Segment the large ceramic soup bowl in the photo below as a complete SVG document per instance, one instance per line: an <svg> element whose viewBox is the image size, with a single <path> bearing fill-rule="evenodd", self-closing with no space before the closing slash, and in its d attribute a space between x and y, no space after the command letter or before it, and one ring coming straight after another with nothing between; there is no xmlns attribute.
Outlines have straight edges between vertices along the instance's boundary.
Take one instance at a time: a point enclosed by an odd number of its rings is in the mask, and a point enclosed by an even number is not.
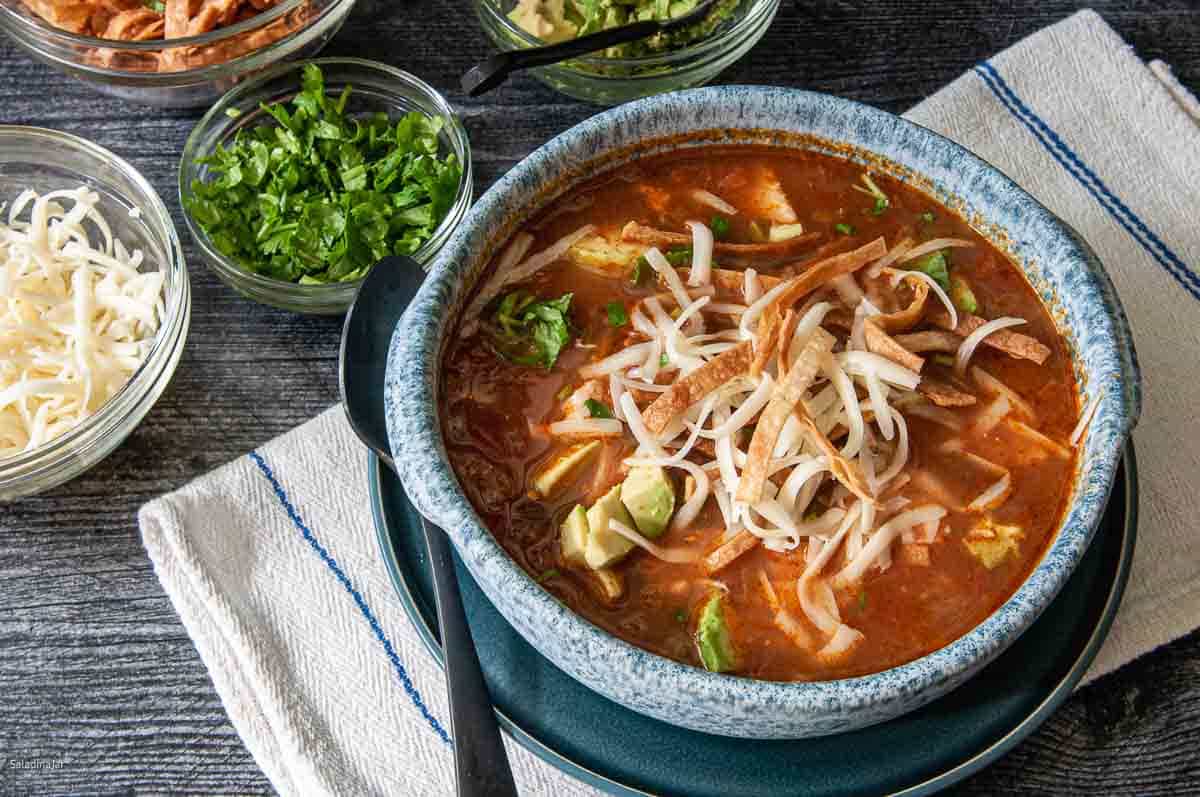
<svg viewBox="0 0 1200 797"><path fill-rule="evenodd" d="M507 620L544 656L579 681L613 701L666 722L710 733L753 738L795 738L840 733L884 721L915 709L964 683L1014 642L1052 601L1088 548L1105 506L1124 444L1140 413L1140 383L1130 330L1111 283L1090 249L1071 229L995 168L945 138L887 113L846 100L806 92L762 87L722 87L693 90L640 101L600 113L548 142L503 177L484 195L431 267L428 278L394 333L388 355L384 401L391 449L406 491L420 512L446 530L474 579ZM831 680L770 680L713 672L647 651L584 619L514 561L485 525L452 468L444 434L443 358L456 337L457 322L492 259L521 226L594 176L665 152L752 145L817 151L861 164L872 174L906 183L951 210L1017 265L1045 310L1045 328L1058 328L1065 373L1073 372L1079 408L1094 409L1062 494L1060 519L1024 577L961 635L895 667Z"/></svg>

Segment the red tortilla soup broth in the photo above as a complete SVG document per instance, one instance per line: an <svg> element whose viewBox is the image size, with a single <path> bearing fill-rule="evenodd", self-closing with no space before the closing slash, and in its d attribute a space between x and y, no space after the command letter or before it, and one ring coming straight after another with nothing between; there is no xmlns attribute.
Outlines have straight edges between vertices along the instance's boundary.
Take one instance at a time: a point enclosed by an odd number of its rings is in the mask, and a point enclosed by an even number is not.
<svg viewBox="0 0 1200 797"><path fill-rule="evenodd" d="M502 286L443 355L443 429L452 464L470 500L500 543L532 577L583 617L633 644L676 660L719 671L772 680L830 679L882 671L940 648L975 627L1014 592L1040 558L1065 509L1076 462L1069 439L1080 415L1067 347L1019 269L958 217L916 190L850 162L816 153L740 148L660 156L616 170L558 201L525 229L533 238L521 262L587 224L596 230L526 280ZM584 367L641 344L658 353L639 316L659 335L647 297L657 296L670 321L680 314L669 283L648 264L648 243L623 241L622 230L630 223L687 236L688 245L702 249L686 222L700 221L718 237L712 267L726 273L754 267L762 280L749 297L728 278L688 287L694 297L747 309L779 279L799 275L823 260L882 238L890 257L900 242L967 241L871 274L877 258L851 273L852 287L823 284L790 307L797 320L823 302L832 350L817 353L817 376L790 413L819 429L774 444L763 511L782 506L783 518L737 505L718 450L728 444L740 482L747 479L761 408L723 443L699 435L684 458L708 478L710 497L685 525L677 521L697 483L691 471L675 465L630 467L641 442L613 397L612 377L585 378ZM703 420L699 403L678 409L675 438L654 440L668 456L687 442L689 422L709 433L753 398L756 383L786 412L789 404L781 385L798 365L799 337L767 355L763 377L744 373L711 394L715 410ZM916 324L882 330L895 341L936 340L940 349L899 353L901 361L921 360L916 390L888 381L887 349L865 350L854 317L884 317L920 303ZM738 317L699 309L674 340L697 364L738 341ZM641 412L685 376L686 366L672 366L667 346L654 366L640 361L616 373ZM907 431L905 464L884 485L873 483L901 453L898 424L888 440L870 392L875 378ZM825 435L850 473L819 472L794 495L786 486L789 473L823 456L816 434ZM1022 318L1026 323L986 336L956 374L966 319ZM854 457L849 404L837 401L832 372L849 373L866 432ZM935 518L896 533L855 579L849 566L879 536L905 524L905 516ZM896 272L920 269L943 287L960 318L957 331L947 330L947 310L932 288ZM685 283L694 254L662 244ZM544 358L566 335L550 366L513 362L514 350ZM849 352L859 349L882 376L856 375ZM766 336L767 320L751 326L755 352L771 345ZM553 424L568 418L598 431L555 433ZM659 553L614 533L618 519ZM557 300L570 293L567 313L530 303ZM807 236L803 248L777 255L789 237ZM722 243L762 244L762 251L722 250ZM669 524L653 535L669 496ZM827 545L827 563L805 578ZM654 382L651 390L630 389L629 384Z"/></svg>

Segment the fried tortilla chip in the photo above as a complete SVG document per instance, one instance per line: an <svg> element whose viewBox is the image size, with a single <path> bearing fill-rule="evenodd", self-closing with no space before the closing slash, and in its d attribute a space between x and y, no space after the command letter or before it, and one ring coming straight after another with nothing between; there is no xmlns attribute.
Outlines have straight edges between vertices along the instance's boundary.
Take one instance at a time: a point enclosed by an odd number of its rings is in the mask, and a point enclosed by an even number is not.
<svg viewBox="0 0 1200 797"><path fill-rule="evenodd" d="M711 575L729 565L738 558L756 547L760 542L759 538L748 531L744 530L735 535L732 539L716 548L704 557L701 562L706 572Z"/></svg>
<svg viewBox="0 0 1200 797"><path fill-rule="evenodd" d="M963 338L949 331L937 330L928 330L913 333L901 334L894 337L895 342L911 352L918 353L927 352L956 353L961 345Z"/></svg>
<svg viewBox="0 0 1200 797"><path fill-rule="evenodd" d="M925 312L925 307L930 290L929 286L926 282L918 280L911 283L913 298L906 308L889 313L873 317L873 321L883 330L891 334L909 331L920 322Z"/></svg>
<svg viewBox="0 0 1200 797"><path fill-rule="evenodd" d="M790 307L806 296L840 275L852 273L886 254L886 246L882 237L859 248L815 263L802 273L791 286L777 298L775 304L782 310Z"/></svg>
<svg viewBox="0 0 1200 797"><path fill-rule="evenodd" d="M779 262L794 259L824 236L819 232L813 232L780 241L748 244L718 241L714 242L714 253L722 256L723 262L743 264L765 261ZM665 231L630 221L622 230L622 239L627 242L663 247L678 246L691 246L693 239L690 234Z"/></svg>
<svg viewBox="0 0 1200 797"><path fill-rule="evenodd" d="M819 327L809 339L795 365L777 385L755 428L748 452L746 465L738 482L737 501L753 504L761 502L772 454L779 435L789 416L795 411L812 422L801 401L804 393L809 389L820 370L823 356L830 353L836 339Z"/></svg>
<svg viewBox="0 0 1200 797"><path fill-rule="evenodd" d="M724 298L736 298L740 301L745 301L745 272L736 270L715 268L711 272L711 281L718 295ZM764 294L785 280L775 276L759 274L757 276ZM686 284L690 276L690 268L677 269L681 280Z"/></svg>
<svg viewBox="0 0 1200 797"><path fill-rule="evenodd" d="M770 304L760 317L756 338L755 354L750 368L749 375L756 379L762 372L779 342L779 334L782 324L782 317L777 306Z"/></svg>
<svg viewBox="0 0 1200 797"><path fill-rule="evenodd" d="M674 417L736 377L747 373L751 365L753 356L753 345L751 341L745 341L727 350L677 381L657 398L642 414L644 426L654 435L660 434Z"/></svg>
<svg viewBox="0 0 1200 797"><path fill-rule="evenodd" d="M1014 332L1009 329L1002 329L985 337L982 344L1004 352L1015 358L1030 360L1038 364L1043 364L1052 351L1036 339L1024 334ZM931 320L939 327L949 330L965 338L988 322L988 320L971 314L959 313L958 326L951 329L949 314L943 310L931 315Z"/></svg>
<svg viewBox="0 0 1200 797"><path fill-rule="evenodd" d="M948 383L926 377L921 380L917 387L918 392L925 396L934 404L941 407L954 407L971 406L977 403L977 397L960 389Z"/></svg>
<svg viewBox="0 0 1200 797"><path fill-rule="evenodd" d="M863 327L866 344L869 351L887 358L914 372L920 372L924 364L924 360L900 344L876 324L873 318L866 318Z"/></svg>

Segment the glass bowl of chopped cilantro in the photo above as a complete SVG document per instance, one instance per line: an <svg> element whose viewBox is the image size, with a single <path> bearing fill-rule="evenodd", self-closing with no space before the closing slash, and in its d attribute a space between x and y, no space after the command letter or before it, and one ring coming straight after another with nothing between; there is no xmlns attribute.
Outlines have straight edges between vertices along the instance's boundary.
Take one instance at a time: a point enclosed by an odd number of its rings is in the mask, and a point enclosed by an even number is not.
<svg viewBox="0 0 1200 797"><path fill-rule="evenodd" d="M231 91L200 121L184 148L178 189L187 224L205 261L222 280L249 299L301 313L338 314L348 307L368 270L386 255L408 255L423 265L430 262L464 216L472 199L470 150L466 132L447 101L425 83L403 71L378 63L355 59L323 59L278 67Z"/></svg>
<svg viewBox="0 0 1200 797"><path fill-rule="evenodd" d="M780 0L720 0L703 21L675 33L660 35L570 61L532 70L543 83L568 96L609 106L659 93L706 84L751 49L766 32L778 9ZM663 20L677 18L695 9L700 0L479 0L475 0L476 13L486 34L503 51L554 43L647 19Z"/></svg>

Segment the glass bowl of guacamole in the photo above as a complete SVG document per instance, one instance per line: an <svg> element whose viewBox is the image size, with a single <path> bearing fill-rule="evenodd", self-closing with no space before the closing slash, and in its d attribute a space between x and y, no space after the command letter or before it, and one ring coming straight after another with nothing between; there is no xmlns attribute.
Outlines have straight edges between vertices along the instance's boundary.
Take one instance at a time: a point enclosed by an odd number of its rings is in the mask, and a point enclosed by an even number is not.
<svg viewBox="0 0 1200 797"><path fill-rule="evenodd" d="M569 96L604 105L612 105L655 94L702 85L710 81L753 47L771 25L780 0L720 0L703 21L672 34L655 36L573 60L533 70L535 76L550 87ZM675 19L693 10L700 0L475 0L476 12L485 31L499 49L510 50L555 43L647 19Z"/></svg>

